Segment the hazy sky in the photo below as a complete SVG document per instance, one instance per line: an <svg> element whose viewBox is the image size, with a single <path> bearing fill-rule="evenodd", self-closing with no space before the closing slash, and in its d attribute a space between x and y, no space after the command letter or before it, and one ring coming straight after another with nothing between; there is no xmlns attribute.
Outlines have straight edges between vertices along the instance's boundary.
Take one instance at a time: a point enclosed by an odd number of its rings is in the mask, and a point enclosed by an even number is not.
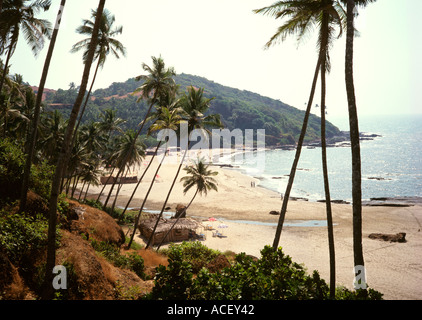
<svg viewBox="0 0 422 320"><path fill-rule="evenodd" d="M117 60L110 56L103 70L99 74L94 88L104 88L115 82L121 82L143 73L141 63L151 64L151 56L162 55L166 64L175 68L177 73L187 73L204 77L224 85L261 94L284 102L303 110L308 98L317 57L316 37L312 36L304 43L298 46L294 38L266 50L262 49L281 22L269 17L255 14L251 10L273 4L274 0L156 0L152 1L136 0L106 0L106 6L116 17L116 25L123 25L123 34L117 37L127 47L128 57ZM361 11L356 23L361 35L355 42L355 81L359 115L403 113L422 113L422 49L421 40L422 20L420 14L422 7L422 0L379 0ZM84 18L90 18L90 9L98 6L98 0L68 0L66 6L46 86L53 89L67 89L71 81L80 84L83 70L81 53L73 54L69 52L72 45L83 38L74 32ZM332 70L327 80L327 104L329 116L347 115L347 104L344 75L345 35L335 42L331 52ZM11 73L20 73L32 86L39 83L48 43L38 57L34 58L29 47L22 36L11 62ZM41 15L54 23L60 1L54 0L48 13ZM319 93L314 102L319 103Z"/></svg>

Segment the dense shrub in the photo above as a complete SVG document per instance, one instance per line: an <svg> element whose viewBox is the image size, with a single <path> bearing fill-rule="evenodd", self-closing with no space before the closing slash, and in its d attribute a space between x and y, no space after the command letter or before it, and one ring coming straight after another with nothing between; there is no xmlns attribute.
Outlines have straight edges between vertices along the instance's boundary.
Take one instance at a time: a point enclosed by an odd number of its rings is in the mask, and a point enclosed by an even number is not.
<svg viewBox="0 0 422 320"><path fill-rule="evenodd" d="M21 188L21 179L24 171L25 159L24 153L22 152L21 147L18 143L8 139L0 139L0 205L2 200L3 202L16 199L20 196Z"/></svg>
<svg viewBox="0 0 422 320"><path fill-rule="evenodd" d="M48 221L41 216L33 217L29 217L23 214L22 215L14 214L8 214L3 211L0 214L0 246L7 251L6 252L10 260L16 265L18 265L24 257L46 246L47 242L47 237ZM57 230L57 241L59 241L59 233Z"/></svg>
<svg viewBox="0 0 422 320"><path fill-rule="evenodd" d="M219 255L222 254L218 251L210 249L199 242L184 242L178 245L172 244L166 249L161 250L162 254L169 255L174 251L180 251L183 260L191 264L192 272L196 274L204 267Z"/></svg>
<svg viewBox="0 0 422 320"><path fill-rule="evenodd" d="M308 275L304 267L292 261L290 257L284 254L280 248L275 251L267 245L261 252L261 259L255 259L244 254L237 255L233 266L226 268L219 272L211 273L205 268L201 269L196 278L193 277L192 265L184 257L184 250L182 246L173 246L169 252L169 267L160 266L157 270L155 281L155 286L149 298L154 299L227 300L294 300L329 299L329 288L325 281L321 278L316 270L312 275ZM352 292L344 288L338 291L338 299L381 299L382 295L373 290L358 292Z"/></svg>
<svg viewBox="0 0 422 320"><path fill-rule="evenodd" d="M25 168L26 156L22 150L22 146L17 142L9 139L2 139L0 142L0 204L13 201L20 197L22 181ZM29 185L30 189L45 199L49 199L51 186L51 181L54 174L54 166L49 165L45 160L44 162L32 166L31 169Z"/></svg>
<svg viewBox="0 0 422 320"><path fill-rule="evenodd" d="M155 300L159 299L170 300L185 300L190 298L189 291L193 284L193 275L191 263L183 259L183 248L180 246L173 246L168 253L168 257L169 264L167 268L161 265L156 270L155 285L149 297L150 298Z"/></svg>
<svg viewBox="0 0 422 320"><path fill-rule="evenodd" d="M30 184L30 188L36 193L45 199L50 199L51 185L55 170L55 166L49 165L47 161L45 161L37 165L33 165L31 169Z"/></svg>

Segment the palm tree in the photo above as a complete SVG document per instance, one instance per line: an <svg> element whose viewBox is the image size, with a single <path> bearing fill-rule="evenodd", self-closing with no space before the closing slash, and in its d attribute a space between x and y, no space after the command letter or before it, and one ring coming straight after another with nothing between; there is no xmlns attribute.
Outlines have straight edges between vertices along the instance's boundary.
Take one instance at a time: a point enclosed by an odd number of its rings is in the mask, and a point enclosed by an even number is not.
<svg viewBox="0 0 422 320"><path fill-rule="evenodd" d="M103 68L105 64L107 57L110 53L116 58L119 59L121 55L126 56L126 49L121 42L114 38L117 35L121 34L123 30L122 26L114 28L115 16L110 13L107 9L104 9L101 21L97 42L97 46L94 61L98 60L91 86L89 90L75 130L77 130L79 126L83 116L95 82L99 68ZM85 64L88 53L96 15L96 9L91 11L92 20L83 20L83 25L77 28L76 32L82 35L88 36L88 38L80 41L73 46L70 52L75 53L84 50L83 59Z"/></svg>
<svg viewBox="0 0 422 320"><path fill-rule="evenodd" d="M123 124L127 121L116 117L116 111L111 109L106 109L99 117L103 120L99 122L99 128L103 133L107 135L107 140L108 140L113 132L116 131L120 133L123 133L121 126Z"/></svg>
<svg viewBox="0 0 422 320"><path fill-rule="evenodd" d="M148 135L151 135L153 132L164 129L169 129L176 130L177 126L180 122L180 115L181 109L179 108L179 104L180 100L176 97L177 93L177 86L170 90L160 98L155 108L156 109L146 121L154 121L150 127L148 131ZM162 141L159 141L155 149L155 151L147 166L134 189L123 211L120 216L119 220L122 220L126 211L130 204L138 188L144 177L150 168L162 144Z"/></svg>
<svg viewBox="0 0 422 320"><path fill-rule="evenodd" d="M47 116L42 118L41 125L40 139L39 142L40 148L51 165L57 162L59 150L63 143L66 126L65 122L61 113L57 110L53 111L55 112L51 112L46 115Z"/></svg>
<svg viewBox="0 0 422 320"><path fill-rule="evenodd" d="M184 208L183 212L179 215L174 223L163 238L156 251L158 251L168 235L181 218L186 212L191 205L198 194L202 196L202 194L207 195L208 191L214 190L218 192L217 182L212 176L218 175L218 172L208 170L209 166L205 164L205 159L198 159L194 165L186 166L188 167L184 168L188 175L180 179L183 181L184 191L185 195L191 188L195 186L196 190L189 204Z"/></svg>
<svg viewBox="0 0 422 320"><path fill-rule="evenodd" d="M324 186L326 200L330 261L330 296L334 298L335 292L335 258L334 241L332 221L331 199L330 197L326 156L325 119L325 103L326 83L325 79L326 73L330 71L330 66L329 49L334 38L334 27L337 25L340 29L339 37L341 36L345 20L345 15L343 9L338 1L330 0L312 0L292 1L286 0L284 1L279 1L270 6L255 10L255 13L261 13L270 15L276 18L280 18L289 17L288 21L284 23L266 45L268 47L278 40L285 40L288 34L298 34L299 42L316 24L319 28L318 47L319 51L319 55L310 97L307 108L301 134L299 139L295 156L282 206L281 213L273 245L275 250L278 246L287 208L289 198L301 152L306 131L316 85L318 74L321 70L321 133Z"/></svg>
<svg viewBox="0 0 422 320"><path fill-rule="evenodd" d="M177 127L180 123L181 119L180 112L180 108L174 108L170 110L165 107L160 108L162 114L157 116L156 120L150 128L150 132L167 129L172 130L177 130ZM128 248L130 248L138 226L138 223L142 214L145 205L154 184L159 171L164 161L167 154L168 140L164 151L162 159L159 164L154 174L148 190L145 196L137 217L135 220L134 227L130 240L128 244ZM156 149L154 156L155 157L162 142L160 141ZM151 159L150 166L153 160Z"/></svg>
<svg viewBox="0 0 422 320"><path fill-rule="evenodd" d="M22 121L28 124L30 120L27 116L21 112L22 107L27 104L27 97L24 86L22 84L22 79L20 75L16 75L12 77L6 77L5 81L7 94L3 95L0 95L3 101L0 105L0 115L3 120L2 127L2 133L3 137L6 137L8 131L9 119L18 120Z"/></svg>
<svg viewBox="0 0 422 320"><path fill-rule="evenodd" d="M57 38L63 12L65 6L66 0L62 0L60 6L59 11L57 15L56 23L52 37L50 43L49 48L44 65L43 71L38 89L37 97L35 105L34 116L32 123L32 130L29 137L28 136L29 142L28 151L22 185L20 204L19 212L23 212L26 208L27 194L29 186L29 182L30 170L32 165L33 157L35 151L35 147L37 139L37 134L42 98L44 89L56 41Z"/></svg>
<svg viewBox="0 0 422 320"><path fill-rule="evenodd" d="M218 114L212 114L205 117L205 113L210 109L210 104L213 99L204 98L204 89L197 89L193 87L188 87L188 93L183 95L180 103L185 115L181 117L187 122L188 128L188 140L189 141L189 137L193 130L201 130L209 133L208 127L222 127L222 123ZM148 249L150 245L159 222L167 205L168 200L176 182L188 152L190 143L188 142L184 153L173 181L158 217L158 218L147 244L146 249Z"/></svg>
<svg viewBox="0 0 422 320"><path fill-rule="evenodd" d="M6 2L5 2L0 15L0 54L7 50L7 55L3 73L0 82L0 93L2 91L10 59L14 52L18 41L21 29L23 32L28 45L30 45L35 57L44 46L44 36L51 37L51 23L45 20L36 18L35 15L39 13L41 10L46 11L50 8L51 0L36 0L28 4L29 0L11 0Z"/></svg>
<svg viewBox="0 0 422 320"><path fill-rule="evenodd" d="M102 121L99 122L99 129L102 133L102 134L107 136L106 139L107 142L105 150L103 150L102 159L105 160L112 152L110 147L113 145L109 142L113 132L116 131L122 134L124 133L120 126L127 121L116 117L116 110L106 109L103 114L101 114ZM100 192L96 200L99 201L105 188L108 184L111 178L114 171L115 167L113 167L113 171L110 175Z"/></svg>
<svg viewBox="0 0 422 320"><path fill-rule="evenodd" d="M97 38L98 37L101 18L105 4L105 0L99 0L96 19L92 36L91 45L87 57L78 96L72 109L67 128L63 145L62 145L54 176L52 182L51 193L49 203L49 215L48 238L46 272L45 277L43 297L45 299L51 299L53 294L52 282L53 276L52 271L56 262L56 236L57 214L57 202L59 194L61 181L64 170L65 159L68 157L70 145L72 141L72 137L74 133L74 129L77 118L83 99L85 95L92 63L95 54Z"/></svg>
<svg viewBox="0 0 422 320"><path fill-rule="evenodd" d="M139 76L135 79L138 81L143 80L144 82L140 87L136 89L134 93L142 93L137 102L139 102L143 99L149 100L149 108L143 120L137 133L137 137L140 135L149 116L153 105L157 102L159 97L175 86L175 82L173 78L176 74L174 68L166 68L164 61L161 57L152 57L153 63L153 68L144 63L142 64L143 70L149 74ZM113 183L103 207L105 210L117 179ZM122 163L116 176L116 178L122 174L127 160L125 159Z"/></svg>
<svg viewBox="0 0 422 320"><path fill-rule="evenodd" d="M125 161L126 169L126 176L132 166L139 164L145 156L145 146L133 130L128 130L121 138L120 136L119 148L116 155L117 161L118 164L122 165L123 161ZM115 204L121 188L123 184L121 183L116 193L114 201L111 210L112 213L114 210Z"/></svg>
<svg viewBox="0 0 422 320"><path fill-rule="evenodd" d="M358 117L355 94L353 71L354 39L355 33L354 21L356 4L363 7L376 0L343 0L347 7L347 25L346 46L345 69L345 76L349 115L352 162L352 197L353 201L352 205L353 217L353 236L354 266L364 266L364 261L362 243L362 200L361 177L361 166L360 143ZM365 287L366 281L365 276L363 273L362 282Z"/></svg>

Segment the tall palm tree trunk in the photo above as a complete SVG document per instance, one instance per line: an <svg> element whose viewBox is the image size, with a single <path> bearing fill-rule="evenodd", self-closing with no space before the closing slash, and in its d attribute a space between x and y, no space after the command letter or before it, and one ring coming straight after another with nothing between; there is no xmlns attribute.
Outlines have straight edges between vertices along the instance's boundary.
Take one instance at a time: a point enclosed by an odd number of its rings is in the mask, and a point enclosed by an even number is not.
<svg viewBox="0 0 422 320"><path fill-rule="evenodd" d="M10 60L13 50L13 48L16 44L17 39L12 39L10 44L9 47L8 52L4 66L4 68L0 84L0 93L2 92L5 80L7 75L7 71Z"/></svg>
<svg viewBox="0 0 422 320"><path fill-rule="evenodd" d="M121 181L119 185L116 193L115 196L111 209L111 213L113 214L114 210L117 200L117 199L122 187L123 187L124 183L122 182ZM128 172L129 174L130 168L128 167L125 174L124 173L123 180L126 179Z"/></svg>
<svg viewBox="0 0 422 320"><path fill-rule="evenodd" d="M88 194L88 193L91 183L92 182L89 182L83 199L85 202Z"/></svg>
<svg viewBox="0 0 422 320"><path fill-rule="evenodd" d="M91 85L86 98L78 120L75 130L75 132L77 131L79 127L86 109L88 101L89 101L93 88L98 72L101 62L100 58L97 64L95 72L92 80ZM74 140L73 143L74 145Z"/></svg>
<svg viewBox="0 0 422 320"><path fill-rule="evenodd" d="M147 167L144 171L137 184L132 193L130 198L127 203L122 213L119 218L119 221L122 221L123 218L138 188L144 177L148 171L151 166L153 161L155 158L162 143L162 141L160 141L157 146L155 151Z"/></svg>
<svg viewBox="0 0 422 320"><path fill-rule="evenodd" d="M322 56L320 56L318 60L315 72L310 95L306 111L300 136L297 144L295 158L292 166L286 191L284 195L283 202L279 219L274 240L273 245L273 249L275 250L279 247L280 238L284 222L291 190L292 188L298 163L299 162L303 144L306 133L314 96L315 92L320 69Z"/></svg>
<svg viewBox="0 0 422 320"><path fill-rule="evenodd" d="M53 271L56 261L56 237L57 215L57 203L62 175L64 171L64 161L69 153L69 148L78 114L86 91L87 83L88 85L90 71L95 52L96 44L98 36L100 23L106 0L99 0L96 19L87 60L84 70L79 93L71 113L64 141L60 151L54 176L52 181L51 194L49 204L48 244L47 249L47 255L46 270L43 294L43 299L50 299L53 297L54 289L52 285L53 275Z"/></svg>
<svg viewBox="0 0 422 320"><path fill-rule="evenodd" d="M113 185L112 186L105 202L103 205L103 209L105 209L107 205L111 195L112 191L113 190L117 180L117 177L120 176L130 156L130 154L135 147L136 141L138 137L139 137L150 114L152 108L155 102L151 102L148 110L146 116L145 114L144 120L141 125L136 135L129 151L121 165L115 181L113 181Z"/></svg>
<svg viewBox="0 0 422 320"><path fill-rule="evenodd" d="M155 172L149 188L145 196L142 204L137 217L135 220L134 227L130 240L128 244L128 248L130 248L137 229L140 218L145 205L153 186L155 182L155 180L162 165L166 157L167 153L167 147L164 153L161 161ZM159 221L162 215L162 212L158 217L157 221ZM149 247L147 246L146 250Z"/></svg>
<svg viewBox="0 0 422 320"><path fill-rule="evenodd" d="M20 212L25 211L26 207L27 198L27 194L29 186L29 180L33 157L35 151L35 147L37 139L38 123L39 123L40 111L43 93L54 49L59 30L61 19L66 2L66 0L62 0L59 11L57 15L57 20L56 24L50 43L48 52L46 58L40 83L38 90L36 103L34 112L34 116L32 126L32 130L31 134L29 138L29 148L25 168L22 185L20 205Z"/></svg>
<svg viewBox="0 0 422 320"><path fill-rule="evenodd" d="M353 202L352 206L353 214L353 240L354 262L354 266L364 266L364 262L362 242L362 200L361 177L361 166L360 143L358 117L355 94L353 70L354 42L354 18L355 0L347 0L347 26L346 47L345 70L346 89L347 93L349 117L352 160L352 196ZM360 274L363 287L366 287L366 281L365 274Z"/></svg>
<svg viewBox="0 0 422 320"><path fill-rule="evenodd" d="M86 182L87 181L84 181L81 189L79 192L78 202L81 200L84 188L85 188Z"/></svg>
<svg viewBox="0 0 422 320"><path fill-rule="evenodd" d="M169 234L173 229L180 219L180 218L186 214L186 212L193 202L197 195L199 191L198 187L193 197L187 207L185 207L182 213L178 216L176 220L171 227L167 232L160 243L156 250L158 252L160 248Z"/></svg>
<svg viewBox="0 0 422 320"><path fill-rule="evenodd" d="M185 151L178 169L173 181L166 198L155 225L153 229L152 233L148 241L147 245L145 249L149 248L159 222L167 205L168 200L176 182L184 162L186 156L189 150L190 140Z"/></svg>
<svg viewBox="0 0 422 320"><path fill-rule="evenodd" d="M329 253L330 267L330 298L335 298L335 281L336 277L335 266L335 252L333 226L332 212L328 173L327 156L326 133L326 105L325 107L326 99L326 59L323 59L321 63L321 138L322 160L323 175L325 196L326 209L328 232ZM323 50L321 55L325 57L328 41L326 36L328 28L328 18L324 13L323 19L322 34L322 45Z"/></svg>
<svg viewBox="0 0 422 320"><path fill-rule="evenodd" d="M76 141L77 133L80 125L88 103L97 75L100 64L100 58L97 64L93 79L82 109L79 115L79 118L75 128L74 133L72 138L72 142L70 146L70 149L72 149ZM67 169L67 164L69 159L66 159L65 170L65 171L62 178L62 185L63 185L65 177L66 177Z"/></svg>

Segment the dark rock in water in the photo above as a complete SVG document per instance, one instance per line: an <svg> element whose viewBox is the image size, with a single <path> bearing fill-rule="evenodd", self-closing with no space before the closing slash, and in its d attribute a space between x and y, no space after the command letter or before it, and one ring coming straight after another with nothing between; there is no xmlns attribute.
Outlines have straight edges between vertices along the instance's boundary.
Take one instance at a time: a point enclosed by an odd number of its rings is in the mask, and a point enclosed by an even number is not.
<svg viewBox="0 0 422 320"><path fill-rule="evenodd" d="M333 203L338 204L350 204L350 202L343 200L332 200L329 202ZM326 200L324 199L322 200L317 200L317 202L326 203Z"/></svg>
<svg viewBox="0 0 422 320"><path fill-rule="evenodd" d="M406 238L406 233L390 234L373 233L368 236L370 239L377 240L381 240L385 241L394 242L405 243L406 241L405 236Z"/></svg>
<svg viewBox="0 0 422 320"><path fill-rule="evenodd" d="M310 201L306 198L300 197L290 197L289 200L294 201Z"/></svg>
<svg viewBox="0 0 422 320"><path fill-rule="evenodd" d="M273 215L280 215L280 212L276 211L272 211L268 214Z"/></svg>

